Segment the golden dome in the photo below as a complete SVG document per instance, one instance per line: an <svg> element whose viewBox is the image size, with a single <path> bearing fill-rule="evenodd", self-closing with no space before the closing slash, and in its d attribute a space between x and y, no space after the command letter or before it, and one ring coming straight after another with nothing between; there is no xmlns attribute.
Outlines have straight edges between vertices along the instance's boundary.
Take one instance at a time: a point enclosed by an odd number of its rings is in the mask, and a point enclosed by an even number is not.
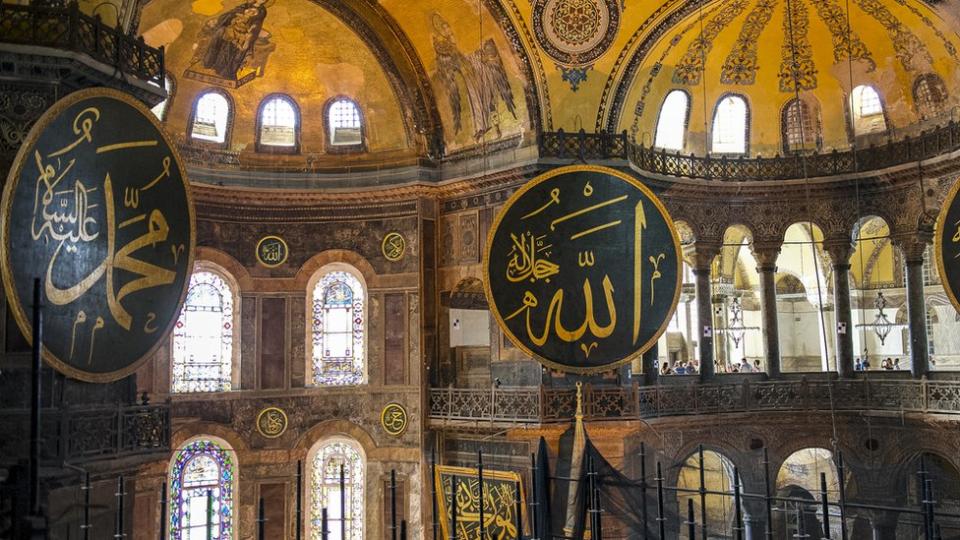
<svg viewBox="0 0 960 540"><path fill-rule="evenodd" d="M647 147L654 143L661 105L672 90L686 93L689 112L682 153L714 152L713 124L716 107L728 95L745 100L747 111L747 154L771 156L799 149L825 151L848 148L855 139L859 146L915 133L921 128L950 120L958 100L948 89L957 88L960 37L939 15L919 0L851 0L848 34L845 4L836 0L733 0L712 3L692 12L664 33L646 54L631 87L627 107L634 106L634 114L621 116L622 127ZM802 100L804 132L789 134L786 126L788 115L796 126L798 109L787 112L788 105L798 97ZM874 113L878 97L880 112L865 120L853 102L865 113Z"/></svg>

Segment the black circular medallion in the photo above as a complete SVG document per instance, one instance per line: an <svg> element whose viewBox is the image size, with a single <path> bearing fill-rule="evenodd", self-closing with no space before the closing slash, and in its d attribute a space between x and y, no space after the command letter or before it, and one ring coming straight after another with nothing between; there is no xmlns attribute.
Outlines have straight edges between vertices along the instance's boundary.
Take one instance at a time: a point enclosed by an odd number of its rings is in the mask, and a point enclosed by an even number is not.
<svg viewBox="0 0 960 540"><path fill-rule="evenodd" d="M39 278L43 310L43 354L47 362L68 376L91 382L108 382L127 376L141 365L167 336L179 314L192 269L195 238L194 214L188 181L176 150L148 108L121 92L99 88L75 92L53 105L34 126L19 151L4 188L2 215L2 272L8 301L21 331L30 341L33 282Z"/></svg>
<svg viewBox="0 0 960 540"><path fill-rule="evenodd" d="M520 348L547 365L567 372L585 373L604 371L633 359L653 345L666 328L679 297L681 281L681 253L676 228L659 199L638 180L614 169L592 166L573 166L556 169L533 179L510 198L496 218L490 232L484 260L485 291L491 310L507 337Z"/></svg>

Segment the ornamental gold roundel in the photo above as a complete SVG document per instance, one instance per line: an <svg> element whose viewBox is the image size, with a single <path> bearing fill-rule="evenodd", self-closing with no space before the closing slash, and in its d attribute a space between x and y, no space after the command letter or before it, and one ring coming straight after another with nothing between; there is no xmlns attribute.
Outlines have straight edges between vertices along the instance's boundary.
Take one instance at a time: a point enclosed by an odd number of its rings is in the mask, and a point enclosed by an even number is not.
<svg viewBox="0 0 960 540"><path fill-rule="evenodd" d="M256 426L259 433L266 438L276 438L281 436L286 430L288 426L288 419L285 411L277 407L267 407L260 412L257 417Z"/></svg>
<svg viewBox="0 0 960 540"><path fill-rule="evenodd" d="M176 149L150 110L124 93L104 88L93 88L73 93L53 105L34 125L19 150L4 187L2 211L2 243L0 263L7 298L20 331L32 341L32 313L34 281L38 280L43 311L42 351L45 361L65 375L89 382L110 382L127 376L148 360L160 343L165 342L181 310L193 264L196 233L193 206L187 176Z"/></svg>
<svg viewBox="0 0 960 540"><path fill-rule="evenodd" d="M390 261L393 262L399 261L404 255L406 246L405 243L405 239L401 233L397 232L390 232L383 238L382 245L382 252L385 258Z"/></svg>
<svg viewBox="0 0 960 540"><path fill-rule="evenodd" d="M408 421L407 414L404 408L399 403L389 403L384 408L381 414L381 423L384 430L391 436L400 436L406 429Z"/></svg>
<svg viewBox="0 0 960 540"><path fill-rule="evenodd" d="M957 193L960 189L960 182L956 182L952 187L947 196L941 209L935 229L934 246L937 267L945 292L956 309L960 310L960 256L960 198Z"/></svg>
<svg viewBox="0 0 960 540"><path fill-rule="evenodd" d="M509 199L495 219L488 237L483 268L485 293L491 310L505 335L518 347L549 367L575 373L602 372L633 359L652 346L665 330L678 301L681 285L681 251L674 223L657 197L636 178L610 168L591 166L572 166L555 169L532 180Z"/></svg>
<svg viewBox="0 0 960 540"><path fill-rule="evenodd" d="M264 236L258 243L256 247L256 256L259 263L268 268L273 268L284 264L287 260L289 253L289 249L287 243L281 238L277 236Z"/></svg>

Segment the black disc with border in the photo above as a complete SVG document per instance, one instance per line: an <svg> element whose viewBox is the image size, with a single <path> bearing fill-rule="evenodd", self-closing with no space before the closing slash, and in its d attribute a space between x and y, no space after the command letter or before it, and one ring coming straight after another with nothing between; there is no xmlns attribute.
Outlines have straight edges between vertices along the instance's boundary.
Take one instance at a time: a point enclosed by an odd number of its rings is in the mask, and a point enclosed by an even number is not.
<svg viewBox="0 0 960 540"><path fill-rule="evenodd" d="M2 274L7 298L16 322L29 341L32 336L31 311L34 278L40 279L43 310L43 357L49 364L68 376L90 382L107 382L123 378L137 369L167 337L179 315L192 269L196 233L192 201L186 174L176 149L150 110L127 95L111 89L96 88L75 92L54 104L33 127L17 155L4 189L2 212Z"/></svg>
<svg viewBox="0 0 960 540"><path fill-rule="evenodd" d="M957 181L951 188L941 208L936 225L934 239L934 246L937 268L946 294L956 309L960 310L960 255L960 198L958 194L960 190L960 181Z"/></svg>
<svg viewBox="0 0 960 540"><path fill-rule="evenodd" d="M573 373L590 373L604 371L631 360L652 346L665 330L676 307L681 287L681 251L675 226L659 199L637 179L610 168L583 165L558 168L537 177L518 190L505 204L490 229L484 259L484 287L491 311L507 337L518 347L550 367Z"/></svg>

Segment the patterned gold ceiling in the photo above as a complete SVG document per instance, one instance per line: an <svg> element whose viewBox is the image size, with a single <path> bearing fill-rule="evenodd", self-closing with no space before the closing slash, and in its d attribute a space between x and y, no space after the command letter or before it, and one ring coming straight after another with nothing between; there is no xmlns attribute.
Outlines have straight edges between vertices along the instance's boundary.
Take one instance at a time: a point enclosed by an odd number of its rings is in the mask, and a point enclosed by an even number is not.
<svg viewBox="0 0 960 540"><path fill-rule="evenodd" d="M213 86L231 95L237 109L230 149L252 152L256 111L262 98L275 91L287 94L297 101L303 118L303 153L323 153L322 105L335 95L354 96L364 112L370 157L413 156L436 151L439 146L448 154L485 143L516 147L534 142L536 130L628 131L640 141L650 143L660 104L669 89L684 88L692 97L689 139L694 152L716 100L727 91L746 95L752 110L751 152L771 155L780 150L779 111L795 90L790 62L798 62L798 91L818 102L826 149L849 144L843 113L844 96L853 84L875 84L885 101L890 126L899 130L918 122L910 90L918 74L936 73L949 89L957 87L958 24L950 13L936 11L920 0L849 0L851 35L846 34L846 3L835 0L737 0L644 2L631 0L150 0L142 12L139 28L150 44L167 46L167 67L178 83L167 125L182 137L196 94ZM226 15L251 9L245 30L252 45L220 73L202 62L210 30Z"/></svg>

